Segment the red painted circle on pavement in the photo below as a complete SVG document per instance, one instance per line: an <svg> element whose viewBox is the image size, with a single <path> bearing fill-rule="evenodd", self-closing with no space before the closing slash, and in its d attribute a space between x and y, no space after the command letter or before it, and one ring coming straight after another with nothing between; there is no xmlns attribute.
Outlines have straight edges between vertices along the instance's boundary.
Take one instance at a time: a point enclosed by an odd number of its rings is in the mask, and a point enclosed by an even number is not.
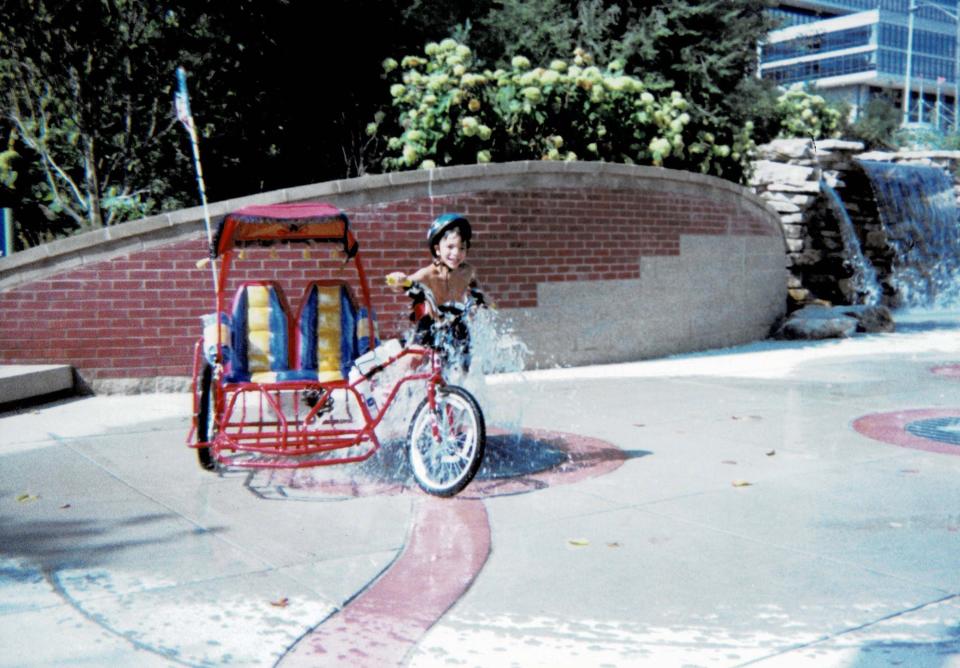
<svg viewBox="0 0 960 668"><path fill-rule="evenodd" d="M907 425L922 420L960 416L960 407L956 408L920 409L866 415L854 421L853 428L860 433L876 440L891 444L914 449L945 454L960 455L960 450L957 446L918 436L907 431Z"/></svg>

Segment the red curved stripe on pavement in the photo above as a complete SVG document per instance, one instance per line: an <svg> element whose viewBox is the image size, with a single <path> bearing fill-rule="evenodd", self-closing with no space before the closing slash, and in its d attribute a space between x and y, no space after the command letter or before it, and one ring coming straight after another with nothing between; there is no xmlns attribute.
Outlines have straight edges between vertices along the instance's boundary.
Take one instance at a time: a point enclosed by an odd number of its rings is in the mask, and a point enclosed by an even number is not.
<svg viewBox="0 0 960 668"><path fill-rule="evenodd" d="M571 483L612 472L628 458L624 451L604 441L578 435L540 430L523 430L526 436L549 442L566 451L568 460L553 469L502 480L474 480L456 499L440 499L427 495L418 500L409 537L401 554L382 576L340 610L302 638L278 662L278 666L348 665L362 668L400 665L424 635L468 589L483 567L491 549L491 534L483 498L528 492L541 486ZM284 484L321 493L357 495L404 493L407 489L403 485L375 483L313 483L288 476Z"/></svg>
<svg viewBox="0 0 960 668"><path fill-rule="evenodd" d="M285 666L345 665L376 668L398 665L426 632L469 588L489 555L491 541L486 509L481 501L425 497L418 502L410 536L400 556L383 575L339 612L300 640L277 665Z"/></svg>

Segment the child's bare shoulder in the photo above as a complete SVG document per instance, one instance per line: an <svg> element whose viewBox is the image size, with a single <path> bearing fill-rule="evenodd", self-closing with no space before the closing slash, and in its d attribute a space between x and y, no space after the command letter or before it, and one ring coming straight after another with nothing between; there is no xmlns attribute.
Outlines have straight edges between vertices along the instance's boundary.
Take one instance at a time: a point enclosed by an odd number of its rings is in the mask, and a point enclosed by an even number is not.
<svg viewBox="0 0 960 668"><path fill-rule="evenodd" d="M408 277L409 279L415 281L422 281L436 275L436 267L433 265L428 265L416 271Z"/></svg>

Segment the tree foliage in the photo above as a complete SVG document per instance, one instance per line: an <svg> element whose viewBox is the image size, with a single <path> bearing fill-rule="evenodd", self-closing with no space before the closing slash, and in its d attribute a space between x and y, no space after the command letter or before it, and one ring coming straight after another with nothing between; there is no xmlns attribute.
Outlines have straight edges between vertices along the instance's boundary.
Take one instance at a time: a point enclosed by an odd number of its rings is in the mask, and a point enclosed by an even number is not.
<svg viewBox="0 0 960 668"><path fill-rule="evenodd" d="M901 112L894 100L886 96L879 96L871 98L864 107L858 119L846 127L846 133L850 138L861 141L870 149L894 149L897 145L897 132L900 126L901 118Z"/></svg>
<svg viewBox="0 0 960 668"><path fill-rule="evenodd" d="M477 53L482 61L492 60L502 65L514 55L534 54L541 63L570 51L549 52L558 35L592 52L599 62L622 61L626 72L643 80L650 90L679 91L689 103L690 130L702 140L713 137L716 144L732 146L743 143L742 134L747 124L764 124L741 101L744 92L752 88L757 65L757 43L772 26L764 12L766 0L678 0L668 3L639 3L616 0L552 0L548 5L524 0L504 0L480 21L487 33L477 41ZM742 160L714 160L710 172L735 180L742 176ZM690 162L668 161L669 167L691 168ZM537 4L545 8L534 16L529 14Z"/></svg>
<svg viewBox="0 0 960 668"><path fill-rule="evenodd" d="M615 0L349 0L309 3L292 0L165 0L163 4L143 0L0 0L4 20L0 28L0 204L15 205L17 220L49 229L87 228L197 201L188 140L175 124L171 101L175 67L186 66L210 198L218 199L391 168L416 166L429 159L439 164L534 157L644 161L741 179L752 133L762 140L777 127L775 95L755 79L756 43L768 27L762 12L766 0L675 0L667 4ZM390 85L415 67L402 67L385 77L380 62L391 56L422 53L423 45L450 36L470 51L469 73L486 81L418 93L417 103L390 95ZM443 100L459 87L465 106ZM383 121L373 135L364 132L370 120ZM409 113L425 104L425 113L414 122ZM517 56L526 57L531 66L514 66ZM565 72L550 66L563 60Z"/></svg>
<svg viewBox="0 0 960 668"><path fill-rule="evenodd" d="M4 0L5 27L0 28L0 107L23 161L29 159L35 164L38 178L30 193L48 218L66 217L79 229L95 228L186 203L192 180L185 158L190 148L178 140L172 108L173 73L178 64L198 73L200 106L207 111L199 126L204 137L212 137L224 120L245 110L221 85L237 82L239 68L251 54L235 32L224 35L216 29L215 2L169 2L162 8L146 0L82 0L71 4L43 0ZM208 58L215 44L218 58Z"/></svg>

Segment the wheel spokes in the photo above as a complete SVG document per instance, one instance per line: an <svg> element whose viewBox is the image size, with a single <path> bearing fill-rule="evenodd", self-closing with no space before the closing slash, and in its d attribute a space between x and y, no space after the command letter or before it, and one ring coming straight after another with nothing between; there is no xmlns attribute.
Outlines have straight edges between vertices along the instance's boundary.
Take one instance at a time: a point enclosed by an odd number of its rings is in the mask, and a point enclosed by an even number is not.
<svg viewBox="0 0 960 668"><path fill-rule="evenodd" d="M455 480L461 476L469 464L475 444L476 427L472 423L470 411L465 407L457 406L447 397L441 403L436 410L429 413L430 429L424 429L417 445L425 466L432 471L433 477L444 482Z"/></svg>
<svg viewBox="0 0 960 668"><path fill-rule="evenodd" d="M484 447L484 427L482 415L473 397L460 387L438 388L431 408L426 398L417 410L409 435L409 455L414 474L419 484L425 491L443 496L456 494L473 478L479 466Z"/></svg>

